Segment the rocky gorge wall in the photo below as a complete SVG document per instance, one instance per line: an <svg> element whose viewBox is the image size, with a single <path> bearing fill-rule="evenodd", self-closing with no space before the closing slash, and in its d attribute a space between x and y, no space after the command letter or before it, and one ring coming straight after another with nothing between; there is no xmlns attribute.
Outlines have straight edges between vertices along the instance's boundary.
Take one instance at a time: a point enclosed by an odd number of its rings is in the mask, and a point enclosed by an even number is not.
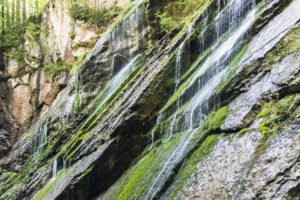
<svg viewBox="0 0 300 200"><path fill-rule="evenodd" d="M73 68L76 69L82 60L91 49L95 43L100 33L98 29L85 21L74 19L69 12L71 8L67 1L50 1L39 17L38 22L31 23L24 36L24 57L22 60L8 56L5 53L1 54L4 62L0 65L5 67L1 71L1 84L3 113L4 122L0 124L8 124L3 133L1 137L3 140L3 153L10 149L17 140L32 124L38 118L44 115L49 109L56 98L58 93L65 87L70 75L74 72L62 71L55 74L46 73L45 67L52 68L58 67L56 63L61 63L62 67L68 66L70 62L74 63ZM125 7L127 1L119 1L118 6ZM108 7L114 5L112 1L105 4ZM95 1L90 1L91 6L95 4ZM18 50L9 50L13 52ZM29 29L34 29L33 32Z"/></svg>
<svg viewBox="0 0 300 200"><path fill-rule="evenodd" d="M51 102L46 110L18 141L8 156L1 158L0 199L273 199L299 199L300 172L299 167L299 103L300 35L299 20L300 0L282 1L278 0L252 1L235 0L221 1L202 1L185 25L168 33L160 33L156 10L164 10L171 2L150 1L133 1L120 18L102 35L81 66L69 79L64 81L65 86ZM49 57L62 56L66 59L72 59L80 50L71 51L64 43L53 44ZM11 121L8 113L2 120ZM65 38L67 34L61 33L58 38ZM4 105L3 112L10 113ZM55 17L55 13L48 16Z"/></svg>

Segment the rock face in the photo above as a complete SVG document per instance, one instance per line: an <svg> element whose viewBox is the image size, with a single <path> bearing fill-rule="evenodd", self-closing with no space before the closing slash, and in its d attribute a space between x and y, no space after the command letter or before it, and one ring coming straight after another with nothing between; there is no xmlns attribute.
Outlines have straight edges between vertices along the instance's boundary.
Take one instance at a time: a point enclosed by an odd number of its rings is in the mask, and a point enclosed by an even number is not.
<svg viewBox="0 0 300 200"><path fill-rule="evenodd" d="M86 23L70 18L68 7L61 1L53 0L41 15L41 32L37 41L26 40L26 64L7 58L5 70L1 72L0 87L5 92L0 101L0 199L138 199L299 199L300 173L299 163L300 149L300 78L300 21L300 0L278 1L215 0L207 1L201 0L186 17L194 20L167 33L162 27L161 12L173 12L181 10L184 14L189 7L182 9L182 5L190 5L190 0L178 5L172 1L90 1L88 5L92 7L101 5L107 8L116 5L121 7L130 4L123 14L99 39L96 31ZM73 75L62 72L53 77L42 71L42 63L62 61L72 62L83 56L89 49L85 44L94 44L93 48ZM16 133L23 134L18 139Z"/></svg>
<svg viewBox="0 0 300 200"><path fill-rule="evenodd" d="M46 73L43 68L46 63L53 62L62 61L66 63L82 59L91 48L86 44L94 44L98 36L97 30L85 22L75 20L70 16L69 9L70 7L66 1L50 1L50 4L42 12L40 21L38 25L39 29L38 36L34 38L27 36L31 33L25 33L24 50L24 60L20 60L2 55L5 67L1 72L0 77L2 83L6 89L3 94L7 99L3 104L6 109L6 113L13 117L11 122L14 127L20 127L19 133L12 133L8 130L2 137L12 145L14 144L18 136L23 134L32 124L37 118L45 114L56 98L59 92L66 86L69 76L67 72L62 72L54 77ZM125 6L126 2L120 2L120 6ZM10 118L6 115L3 115L3 118ZM109 2L106 6L113 6Z"/></svg>
<svg viewBox="0 0 300 200"><path fill-rule="evenodd" d="M220 137L218 142L211 153L202 163L198 165L195 173L186 187L183 193L183 199L212 199L216 198L229 199L296 199L300 197L294 192L299 184L299 164L298 159L300 151L299 146L299 127L296 125L290 129L279 133L268 141L268 147L261 152L257 152L261 139L261 134L255 131L248 132L239 139L235 136L225 137Z"/></svg>

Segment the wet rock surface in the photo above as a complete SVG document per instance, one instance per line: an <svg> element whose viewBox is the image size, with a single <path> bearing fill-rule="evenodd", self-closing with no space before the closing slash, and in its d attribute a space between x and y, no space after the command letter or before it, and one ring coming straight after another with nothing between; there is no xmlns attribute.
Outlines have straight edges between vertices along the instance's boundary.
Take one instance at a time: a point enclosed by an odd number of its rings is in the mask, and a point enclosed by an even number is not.
<svg viewBox="0 0 300 200"><path fill-rule="evenodd" d="M299 73L300 67L300 60L299 56L291 55L284 58L281 62L277 63L272 67L271 71L266 73L262 78L260 73L258 76L253 78L256 82L255 84L251 85L248 91L242 94L232 101L229 105L230 113L221 128L224 130L238 130L248 125L253 119L253 113L251 113L259 103L263 100L269 98L273 94L281 90L285 87L289 86L291 81L295 79L295 75Z"/></svg>
<svg viewBox="0 0 300 200"><path fill-rule="evenodd" d="M0 102L0 172L4 172L0 180L7 180L15 174L21 181L13 185L8 181L0 182L0 188L7 189L0 199L10 198L16 199L89 199L97 197L105 199L114 199L120 190L114 189L127 172L146 155L156 150L156 146L163 145L163 134L168 134L164 123L152 130L158 114L172 94L175 86L174 82L177 50L182 42L190 39L193 30L205 25L205 13L197 16L192 26L171 42L168 34L159 41L151 41L152 33L157 31L151 20L155 18L153 10L165 3L152 1L149 3L133 4L133 10L129 10L129 15L101 37L78 71L68 81L68 76L63 73L53 78L48 77L39 69L17 76L19 66L15 63L10 63L10 70L4 73L9 75L9 85L12 89L12 115L19 124L26 124L28 120L40 115L38 119L18 141L8 156L2 157L12 147L11 136L12 126L2 126L10 119L6 111L6 102ZM162 194L172 188L172 183L179 173L181 168L189 157L205 140L206 135L216 135L217 141L208 154L195 164L195 170L185 178L184 186L176 198L183 199L299 199L300 172L299 158L300 154L299 111L299 101L293 96L293 103L288 109L291 115L284 115L286 119L277 120L276 115L257 117L262 105L266 102L273 100L277 103L283 98L300 92L299 82L300 58L298 52L291 52L270 64L266 60L272 51L297 27L296 23L300 18L297 11L300 7L300 0L293 0L290 4L267 0L262 12L263 19L255 24L248 48L241 61L227 92L229 104L221 122L213 122L206 124L207 132L200 138L193 138L199 143L182 157L171 170L171 175L157 193ZM93 31L85 31L85 25L76 21L75 28L76 35L74 41L62 30L53 30L53 37L64 39L63 43L54 43L49 56L70 60L81 55L86 49L74 48L81 43L94 42L97 36ZM65 21L60 21L59 16L66 16L64 7L57 1L56 10L52 7L44 12L44 17L51 15L50 21L53 25L70 29L68 16ZM127 75L106 100L104 95L112 89L108 87L130 62L140 55L143 61L138 60L132 72ZM189 46L186 51L191 50L196 55L200 42L194 39L188 44L194 44L193 49ZM148 149L150 135L156 129L163 130L152 141L152 146ZM125 1L100 1L106 5L127 3ZM265 130L270 126L281 127L271 134ZM38 50L29 52L32 57L39 57ZM209 8L221 6L215 0ZM171 135L168 140L172 141L176 136ZM133 174L133 179L137 180L139 175ZM154 45L153 49L147 49L149 44ZM38 109L39 115L33 114ZM167 158L172 158L172 151ZM116 194L110 195L111 190Z"/></svg>

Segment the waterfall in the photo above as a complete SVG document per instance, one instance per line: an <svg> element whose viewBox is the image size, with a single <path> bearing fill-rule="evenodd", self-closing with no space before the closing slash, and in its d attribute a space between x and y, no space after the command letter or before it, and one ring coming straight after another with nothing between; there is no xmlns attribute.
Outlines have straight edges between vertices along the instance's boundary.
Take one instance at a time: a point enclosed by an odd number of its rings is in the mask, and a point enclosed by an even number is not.
<svg viewBox="0 0 300 200"><path fill-rule="evenodd" d="M183 42L180 46L176 56L176 60L175 67L176 65L175 76L175 93L176 91L180 81L181 74L182 60L184 47L184 43Z"/></svg>
<svg viewBox="0 0 300 200"><path fill-rule="evenodd" d="M57 159L55 159L52 164L52 179L53 181L56 177L57 173L57 169L58 163Z"/></svg>
<svg viewBox="0 0 300 200"><path fill-rule="evenodd" d="M109 83L109 86L107 90L106 91L106 95L108 96L117 88L121 85L126 78L128 78L129 74L133 71L135 64L138 59L142 57L141 53L129 61L129 63L124 66L112 79Z"/></svg>
<svg viewBox="0 0 300 200"><path fill-rule="evenodd" d="M103 104L109 100L109 99L114 93L129 76L134 70L136 65L136 63L143 55L141 54L139 54L129 61L129 63L124 66L118 73L114 75L107 85L107 86L104 90L102 98L98 106L98 110Z"/></svg>
<svg viewBox="0 0 300 200"><path fill-rule="evenodd" d="M181 136L179 144L170 156L169 155L154 177L149 188L145 194L145 199L155 199L173 172L174 168L184 157L188 151L193 140L202 123L213 109L211 105L216 106L219 104L219 99L213 94L219 84L226 76L229 64L231 59L242 44L251 26L255 19L257 13L257 9L254 1L238 0L231 0L225 8L221 10L221 4L225 3L218 0L218 11L213 23L213 27L216 38L211 52L202 63L198 65L193 75L188 79L188 83L184 90L181 91L176 103L176 110L171 118L169 126L169 135L179 132ZM176 59L176 85L175 92L177 89L177 83L180 78L180 67L183 44L178 51ZM183 117L183 121L179 123L178 129L176 126L178 118ZM186 103L182 105L181 99L185 99Z"/></svg>
<svg viewBox="0 0 300 200"><path fill-rule="evenodd" d="M140 46L139 42L141 31L144 21L145 6L142 2L142 0L135 0L132 7L129 11L126 11L131 15L125 14L125 15L120 23L116 25L112 31L108 33L107 39L110 43L109 51L110 55L111 70L110 72L111 76L109 81L100 96L101 99L99 105L98 103L96 111L107 101L128 77L134 70L137 62L142 58L142 55L137 52L133 52L132 47L135 45ZM98 45L102 46L105 42L98 41L99 44L96 45L97 49L102 49Z"/></svg>
<svg viewBox="0 0 300 200"><path fill-rule="evenodd" d="M112 59L112 76L116 74L120 69L120 66L117 65L121 63L121 67L126 61L127 57L131 57L133 53L133 52L128 51L128 47L132 47L133 44L134 46L134 39L138 38L140 33L141 27L143 27L144 21L145 6L144 5L140 5L127 19L125 19L110 32L110 34L109 39L111 43L110 46L110 52L114 53L113 57L119 55L121 55L115 59ZM135 4L139 4L139 0L138 2L137 0Z"/></svg>
<svg viewBox="0 0 300 200"><path fill-rule="evenodd" d="M36 136L34 148L34 154L39 154L40 150L47 144L48 126L48 123L49 119L45 119L43 123L42 121L42 125L39 128Z"/></svg>
<svg viewBox="0 0 300 200"><path fill-rule="evenodd" d="M151 135L150 142L151 140L151 145L149 149L150 150L153 148L154 144L155 137L155 133L156 129L154 128L151 132L150 137ZM159 125L161 121L161 115L159 115L156 121L156 126L155 127Z"/></svg>
<svg viewBox="0 0 300 200"><path fill-rule="evenodd" d="M244 35L250 27L256 15L256 9L253 9L246 17L246 19L242 22L240 27L229 37L216 49L214 51L211 56L208 57L206 61L196 73L192 79L189 86L191 86L194 81L205 73L210 67L216 67L212 74L206 74L206 79L210 79L206 83L202 83L198 84L198 88L202 88L202 92L199 93L195 96L193 98L188 105L184 113L190 113L192 122L193 120L193 116L196 110L204 101L204 100L208 99L209 95L213 90L221 81L226 74L224 70L225 66L222 65L225 61L229 59L232 54L236 49L240 40ZM210 111L204 111L205 114Z"/></svg>

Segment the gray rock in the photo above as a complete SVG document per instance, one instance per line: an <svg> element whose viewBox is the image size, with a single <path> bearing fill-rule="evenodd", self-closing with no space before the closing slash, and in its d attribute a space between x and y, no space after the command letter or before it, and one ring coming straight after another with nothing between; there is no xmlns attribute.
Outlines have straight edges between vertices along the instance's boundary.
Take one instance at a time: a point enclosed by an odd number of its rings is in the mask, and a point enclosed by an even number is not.
<svg viewBox="0 0 300 200"><path fill-rule="evenodd" d="M249 46L249 50L243 57L243 62L249 64L254 61L265 56L265 54L273 48L286 34L300 19L300 0L293 0L284 10L267 24L254 38L251 42Z"/></svg>
<svg viewBox="0 0 300 200"><path fill-rule="evenodd" d="M300 184L300 167L299 163L300 149L299 145L300 139L299 125L293 130L287 130L277 134L274 138L270 138L266 149L262 152L258 151L261 136L259 132L254 131L248 132L243 137L239 138L235 136L221 137L218 143L214 148L213 152L202 162L198 166L196 172L186 186L181 198L186 199L215 199L213 198L223 199L288 199L291 191ZM294 197L289 199L299 199Z"/></svg>
<svg viewBox="0 0 300 200"><path fill-rule="evenodd" d="M299 73L300 67L300 60L299 56L289 55L280 62L274 65L270 72L265 75L261 80L254 84L250 86L249 90L244 93L240 95L229 104L229 114L221 128L224 130L237 130L248 125L252 122L254 116L252 112L254 107L259 104L261 100L268 97L272 94L278 91L288 84L294 79L296 74Z"/></svg>

